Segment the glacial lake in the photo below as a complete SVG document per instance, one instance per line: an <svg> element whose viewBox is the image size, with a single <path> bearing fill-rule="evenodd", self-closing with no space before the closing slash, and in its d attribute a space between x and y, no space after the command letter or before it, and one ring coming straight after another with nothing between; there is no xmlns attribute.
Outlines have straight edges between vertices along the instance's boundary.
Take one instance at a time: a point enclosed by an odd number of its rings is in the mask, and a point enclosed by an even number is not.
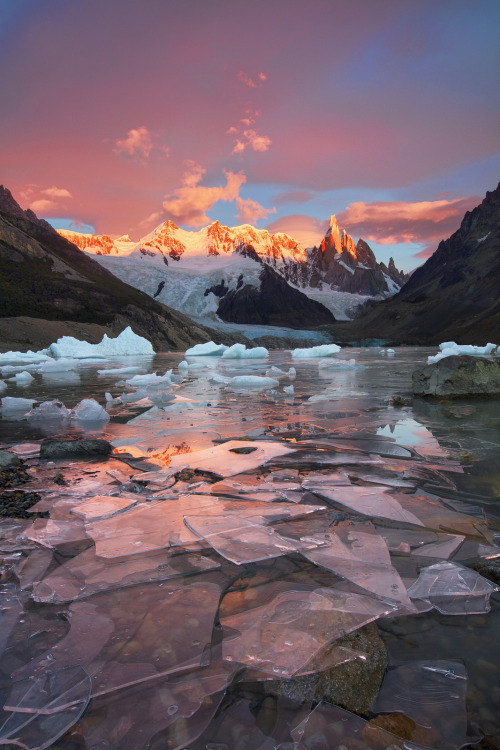
<svg viewBox="0 0 500 750"><path fill-rule="evenodd" d="M1 518L0 692L4 708L0 738L14 747L102 750L176 749L205 750L362 750L368 748L461 748L484 735L500 742L500 594L471 568L500 556L500 401L425 401L411 397L411 374L436 348L401 347L391 354L376 348L346 348L329 359L293 359L290 351L271 351L267 359L225 360L219 357L189 357L189 368L180 367L182 353L80 362L76 370L39 374L25 387L11 385L0 395L62 402L69 409L88 397L108 406L109 422L23 418L23 411L1 413L0 448L17 447L31 480L0 492L37 492L36 520ZM360 718L328 703L291 698L282 684L333 666L367 661L367 655L339 639L375 622L388 651L388 667L377 702ZM104 462L66 458L43 461L36 454L41 440L54 437L103 438L114 445L114 453ZM404 713L425 731L408 741L377 730L366 721L381 713ZM279 384L263 390L238 387L235 376L264 376L271 369ZM171 370L173 377L160 382L126 383L135 375Z"/></svg>

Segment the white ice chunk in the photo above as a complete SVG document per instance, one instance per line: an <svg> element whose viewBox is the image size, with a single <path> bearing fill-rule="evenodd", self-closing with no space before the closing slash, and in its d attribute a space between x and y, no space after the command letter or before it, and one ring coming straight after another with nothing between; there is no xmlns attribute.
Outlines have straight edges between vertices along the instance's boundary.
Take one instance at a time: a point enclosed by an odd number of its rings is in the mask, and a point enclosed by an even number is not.
<svg viewBox="0 0 500 750"><path fill-rule="evenodd" d="M20 385L25 386L29 385L33 382L34 378L27 370L15 374L17 375L7 379L11 381L15 381L16 385Z"/></svg>
<svg viewBox="0 0 500 750"><path fill-rule="evenodd" d="M180 370L187 370L188 368L188 364L186 360L183 360L179 363L178 368Z"/></svg>
<svg viewBox="0 0 500 750"><path fill-rule="evenodd" d="M208 378L208 381L215 384L220 385L226 385L230 383L231 379L216 372L212 372Z"/></svg>
<svg viewBox="0 0 500 750"><path fill-rule="evenodd" d="M158 387L172 384L171 376L172 374L172 369L166 371L163 376L159 376L155 373L151 373L142 375L138 374L125 381L125 384L132 387L138 387L142 386L151 387Z"/></svg>
<svg viewBox="0 0 500 750"><path fill-rule="evenodd" d="M262 390L275 388L279 386L279 381L273 378L261 376L247 375L232 377L230 383L230 388L238 390L244 390L248 389L257 390Z"/></svg>
<svg viewBox="0 0 500 750"><path fill-rule="evenodd" d="M459 355L480 356L498 353L498 345L489 342L486 346L462 345L457 344L454 342L444 342L439 345L440 352L436 355L428 357L428 364L434 363L448 356Z"/></svg>
<svg viewBox="0 0 500 750"><path fill-rule="evenodd" d="M43 373L47 372L51 373L71 370L75 370L79 367L79 363L77 359L71 358L63 358L55 360L49 360L41 364L38 370Z"/></svg>
<svg viewBox="0 0 500 750"><path fill-rule="evenodd" d="M288 371L288 375L290 379L294 379L296 376L296 370L294 367L290 367Z"/></svg>
<svg viewBox="0 0 500 750"><path fill-rule="evenodd" d="M70 412L63 403L57 400L50 400L44 402L37 407L33 409L28 413L27 417L30 421L61 420L68 419L70 416Z"/></svg>
<svg viewBox="0 0 500 750"><path fill-rule="evenodd" d="M54 358L70 357L79 358L139 355L154 355L154 349L148 340L134 333L129 325L115 338L109 338L105 333L100 344L91 344L85 341L81 341L73 337L65 336L59 339L48 348L50 353Z"/></svg>
<svg viewBox="0 0 500 750"><path fill-rule="evenodd" d="M268 377L276 378L283 377L287 375L284 371L274 365L266 371L265 375Z"/></svg>
<svg viewBox="0 0 500 750"><path fill-rule="evenodd" d="M295 359L302 359L328 357L332 356L340 351L341 347L335 344L325 344L307 348L297 348L292 351L292 357Z"/></svg>
<svg viewBox="0 0 500 750"><path fill-rule="evenodd" d="M7 388L7 384L4 380L0 380L0 392L1 392Z"/></svg>
<svg viewBox="0 0 500 750"><path fill-rule="evenodd" d="M294 394L294 386L292 385L288 385L290 386L285 386L283 390L285 391L283 392L290 394Z"/></svg>
<svg viewBox="0 0 500 750"><path fill-rule="evenodd" d="M109 421L110 417L100 404L95 399L82 399L71 411L71 416L79 421L100 422L105 422Z"/></svg>
<svg viewBox="0 0 500 750"><path fill-rule="evenodd" d="M6 362L11 363L15 362L19 363L40 362L50 359L48 349L47 349L36 352L29 350L28 352L10 351L4 353L0 353L0 363Z"/></svg>
<svg viewBox="0 0 500 750"><path fill-rule="evenodd" d="M35 399L31 399L8 397L3 397L1 400L1 409L3 414L12 413L24 413L30 410L35 402Z"/></svg>
<svg viewBox="0 0 500 750"><path fill-rule="evenodd" d="M198 344L190 348L185 352L185 356L221 356L228 348L226 345L220 344L211 341L204 343Z"/></svg>
<svg viewBox="0 0 500 750"><path fill-rule="evenodd" d="M247 349L245 345L237 343L225 350L222 356L226 359L244 359L267 358L269 354L268 350L264 347L258 347Z"/></svg>

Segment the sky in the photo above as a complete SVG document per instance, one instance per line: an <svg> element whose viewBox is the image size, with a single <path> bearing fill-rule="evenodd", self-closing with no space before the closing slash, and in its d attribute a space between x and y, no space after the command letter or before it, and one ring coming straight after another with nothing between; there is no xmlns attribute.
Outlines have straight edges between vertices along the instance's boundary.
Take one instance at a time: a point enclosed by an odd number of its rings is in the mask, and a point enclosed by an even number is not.
<svg viewBox="0 0 500 750"><path fill-rule="evenodd" d="M168 218L185 229L198 229L215 220L230 226L243 223L288 233L307 246L319 243L334 212L341 228L368 241L380 261L394 257L398 267L411 271L459 226L464 213L478 204L500 179L500 3L496 0L146 0L1 0L0 11L0 180L21 204L60 227L138 239Z"/></svg>

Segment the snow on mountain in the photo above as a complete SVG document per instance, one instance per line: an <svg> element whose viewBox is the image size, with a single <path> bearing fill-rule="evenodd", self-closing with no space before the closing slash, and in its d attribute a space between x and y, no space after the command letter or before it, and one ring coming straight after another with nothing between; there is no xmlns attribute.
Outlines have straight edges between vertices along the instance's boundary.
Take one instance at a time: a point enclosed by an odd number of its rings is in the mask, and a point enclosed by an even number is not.
<svg viewBox="0 0 500 750"><path fill-rule="evenodd" d="M216 221L198 231L183 230L168 220L135 243L126 235L114 240L109 235L95 235L59 230L60 234L86 252L95 255L101 264L121 279L179 311L199 320L219 320L217 312L225 295L243 295L243 287L248 298L248 288L261 288L263 264L272 268L291 286L327 308L338 320L349 319L358 305L369 297L390 295L398 291L406 277L396 269L392 260L388 267L377 262L369 246L362 239L357 243L344 231L340 232L335 216L331 216L329 228L320 246L307 250L293 238L283 233L272 234L247 224L229 228Z"/></svg>

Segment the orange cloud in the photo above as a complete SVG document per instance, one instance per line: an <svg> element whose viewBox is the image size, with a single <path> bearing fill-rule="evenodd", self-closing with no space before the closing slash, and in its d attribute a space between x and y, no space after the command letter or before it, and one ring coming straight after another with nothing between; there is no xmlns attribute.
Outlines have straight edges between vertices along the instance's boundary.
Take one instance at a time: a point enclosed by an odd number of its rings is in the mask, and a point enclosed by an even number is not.
<svg viewBox="0 0 500 750"><path fill-rule="evenodd" d="M243 199L237 196L236 201L236 205L238 210L238 214L237 218L244 223L252 224L256 224L259 219L266 218L268 214L277 212L275 208L271 209L267 209L257 202L251 199Z"/></svg>
<svg viewBox="0 0 500 750"><path fill-rule="evenodd" d="M144 162L148 159L153 145L150 132L145 126L139 126L128 131L126 138L116 141L115 153L133 159Z"/></svg>
<svg viewBox="0 0 500 750"><path fill-rule="evenodd" d="M244 141L238 139L232 151L232 154L241 153L250 147L253 151L263 152L267 151L272 144L271 139L267 136L260 135L257 131L249 129L243 131Z"/></svg>
<svg viewBox="0 0 500 750"><path fill-rule="evenodd" d="M290 236L305 247L312 247L320 244L329 226L329 221L321 221L309 216L298 214L294 214L279 218L274 222L266 226L269 232L274 233L281 232Z"/></svg>
<svg viewBox="0 0 500 750"><path fill-rule="evenodd" d="M459 226L465 212L475 206L479 202L477 197L468 197L452 200L442 200L407 203L402 201L366 203L362 202L350 204L345 211L338 214L339 224L356 236L385 245L403 243L436 243L452 234Z"/></svg>
<svg viewBox="0 0 500 750"><path fill-rule="evenodd" d="M71 192L64 188L60 188L54 185L47 188L43 188L35 184L30 184L20 190L20 194L22 201L26 203L31 210L38 214L50 212L58 208L61 204L61 199L73 198Z"/></svg>
<svg viewBox="0 0 500 750"><path fill-rule="evenodd" d="M211 222L210 218L206 213L212 206L220 200L230 202L238 198L241 185L246 182L246 177L243 172L235 173L224 170L226 181L226 186L205 187L199 184L206 170L195 162L190 161L186 163L187 168L182 179L182 186L174 190L172 194L165 196L163 207L169 216L177 223L193 227L201 227Z"/></svg>
<svg viewBox="0 0 500 750"><path fill-rule="evenodd" d="M247 86L251 88L257 88L261 86L267 79L267 75L261 72L257 75L257 81L252 80L243 70L238 73L238 80Z"/></svg>

